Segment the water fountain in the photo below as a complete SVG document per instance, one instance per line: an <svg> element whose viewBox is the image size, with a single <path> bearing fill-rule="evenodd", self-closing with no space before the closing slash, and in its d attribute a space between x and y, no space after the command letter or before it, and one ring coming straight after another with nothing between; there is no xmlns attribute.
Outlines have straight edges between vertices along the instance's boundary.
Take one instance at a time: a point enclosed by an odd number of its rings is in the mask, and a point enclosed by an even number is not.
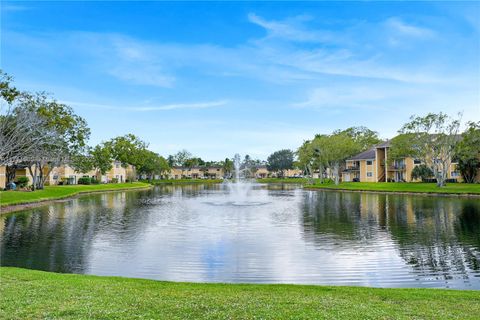
<svg viewBox="0 0 480 320"><path fill-rule="evenodd" d="M242 168L241 156L236 153L233 159L234 167L233 181L225 180L224 185L226 186L226 190L228 191L222 199L216 199L216 201L209 201L208 204L220 206L257 206L269 203L269 201L265 201L260 192L255 192L253 195L252 191L256 184L245 177L245 172L249 169L245 166Z"/></svg>

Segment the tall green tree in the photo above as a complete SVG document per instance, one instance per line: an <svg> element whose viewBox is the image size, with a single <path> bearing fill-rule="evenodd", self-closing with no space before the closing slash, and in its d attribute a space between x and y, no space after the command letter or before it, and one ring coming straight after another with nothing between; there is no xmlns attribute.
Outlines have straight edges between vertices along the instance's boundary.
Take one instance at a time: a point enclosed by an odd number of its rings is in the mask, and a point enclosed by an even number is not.
<svg viewBox="0 0 480 320"><path fill-rule="evenodd" d="M222 166L223 170L226 176L230 176L232 174L234 167L233 161L228 158L227 158L223 161Z"/></svg>
<svg viewBox="0 0 480 320"><path fill-rule="evenodd" d="M123 136L119 136L112 139L105 143L105 145L110 151L113 159L120 162L122 166L126 168L129 164L133 166L138 167L142 165L144 161L144 152L148 146L148 144L140 139L140 138L132 134L128 134Z"/></svg>
<svg viewBox="0 0 480 320"><path fill-rule="evenodd" d="M179 151L173 156L174 162L174 166L186 166L186 164L187 160L192 158L193 157L191 153L188 150L184 149Z"/></svg>
<svg viewBox="0 0 480 320"><path fill-rule="evenodd" d="M302 168L302 169L308 177L312 177L313 173L313 167L315 163L315 159L314 154L313 145L311 141L307 140L308 141L304 141L302 145L298 148L296 153L297 157L297 163L298 167Z"/></svg>
<svg viewBox="0 0 480 320"><path fill-rule="evenodd" d="M378 132L372 130L368 128L363 126L357 127L351 127L341 131L334 132L334 134L342 132L351 137L358 147L358 153L369 149L375 145L381 142L381 140L378 135Z"/></svg>
<svg viewBox="0 0 480 320"><path fill-rule="evenodd" d="M50 99L45 93L38 93L36 94L24 94L20 103L20 107L39 116L43 121L42 126L45 131L51 133L50 138L37 145L35 149L31 152L30 159L25 162L33 179L32 184L33 189L43 189L44 184L50 173L54 168L69 162L70 159L83 152L90 134L90 131L85 120L76 114L72 108L53 99Z"/></svg>
<svg viewBox="0 0 480 320"><path fill-rule="evenodd" d="M480 170L480 121L478 122L467 122L467 129L463 132L462 137L455 149L455 158L458 162L458 166L459 170L462 175L463 179L466 183L471 183L475 182L478 170Z"/></svg>
<svg viewBox="0 0 480 320"><path fill-rule="evenodd" d="M330 163L330 157L329 153L323 148L328 148L329 140L330 136L323 134L317 134L310 144L310 149L309 153L312 155L313 167L319 171L319 175L320 183L323 183L324 176L325 170L329 167Z"/></svg>
<svg viewBox="0 0 480 320"><path fill-rule="evenodd" d="M329 136L324 138L318 150L319 156L326 165L332 170L332 174L336 185L338 185L340 181L340 171L346 159L352 156L358 152L360 148L359 144L348 134L344 132L336 132Z"/></svg>
<svg viewBox="0 0 480 320"><path fill-rule="evenodd" d="M112 153L110 147L104 144L99 144L93 148L89 148L85 154L79 154L73 158L70 164L74 168L76 172L84 173L95 169L96 177L104 175L110 170L111 170L113 166L112 161L113 163Z"/></svg>
<svg viewBox="0 0 480 320"><path fill-rule="evenodd" d="M103 144L99 144L90 151L90 155L92 160L92 165L95 170L101 175L105 175L108 171L112 169L113 165L112 155L112 151L107 145Z"/></svg>
<svg viewBox="0 0 480 320"><path fill-rule="evenodd" d="M11 77L0 70L0 165L5 165L7 168L7 181L12 181L15 176L15 172L20 163L31 159L37 153L39 148L52 141L59 135L46 126L46 121L38 114L26 106L25 100L32 96L27 93L22 93L13 86Z"/></svg>
<svg viewBox="0 0 480 320"><path fill-rule="evenodd" d="M431 169L437 182L438 187L444 186L459 138L460 117L455 119L443 113L430 113L424 116L412 116L409 121L399 130L400 136L392 140L390 151L390 155L394 157L412 157L420 160Z"/></svg>
<svg viewBox="0 0 480 320"><path fill-rule="evenodd" d="M268 170L279 173L282 178L284 175L284 171L293 168L294 156L293 151L287 149L283 149L275 152L270 155L267 159L267 166Z"/></svg>
<svg viewBox="0 0 480 320"><path fill-rule="evenodd" d="M154 152L146 149L143 153L144 160L142 164L137 168L137 173L141 175L146 175L148 180L152 180L155 175L162 175L168 172L170 168L166 159Z"/></svg>
<svg viewBox="0 0 480 320"><path fill-rule="evenodd" d="M1 98L9 104L12 104L15 100L20 94L20 92L17 88L13 86L13 77L7 74L1 69L0 70L0 94Z"/></svg>

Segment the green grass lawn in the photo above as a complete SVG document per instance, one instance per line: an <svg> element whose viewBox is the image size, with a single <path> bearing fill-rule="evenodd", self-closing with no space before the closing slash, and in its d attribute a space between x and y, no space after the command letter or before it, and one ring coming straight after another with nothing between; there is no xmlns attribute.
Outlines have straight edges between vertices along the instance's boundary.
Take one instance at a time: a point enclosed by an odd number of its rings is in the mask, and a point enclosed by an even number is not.
<svg viewBox="0 0 480 320"><path fill-rule="evenodd" d="M467 291L428 289L384 289L353 287L301 286L295 285L212 284L163 282L150 280L51 273L24 269L2 267L0 271L0 319L183 319L395 319L477 319L480 314L480 291Z"/></svg>
<svg viewBox="0 0 480 320"><path fill-rule="evenodd" d="M259 178L261 179L256 179L257 182L262 183L294 183L301 184L308 183L308 180L310 179L304 178Z"/></svg>
<svg viewBox="0 0 480 320"><path fill-rule="evenodd" d="M225 180L221 179L164 179L160 180L154 180L150 181L144 180L141 181L147 182L153 185L165 185L186 184L206 184L217 183L221 183Z"/></svg>
<svg viewBox="0 0 480 320"><path fill-rule="evenodd" d="M0 205L3 206L18 204L22 204L47 200L60 199L86 192L107 191L135 188L145 188L149 186L149 184L138 182L131 183L108 184L88 185L76 185L54 186L47 186L42 190L37 190L32 192L24 191L0 191Z"/></svg>
<svg viewBox="0 0 480 320"><path fill-rule="evenodd" d="M312 188L335 189L348 190L371 191L394 192L404 192L427 193L436 193L459 194L480 194L480 184L449 183L445 186L440 188L434 183L389 183L381 182L377 183L367 182L343 182L338 185L332 184L320 184L308 185L305 187Z"/></svg>

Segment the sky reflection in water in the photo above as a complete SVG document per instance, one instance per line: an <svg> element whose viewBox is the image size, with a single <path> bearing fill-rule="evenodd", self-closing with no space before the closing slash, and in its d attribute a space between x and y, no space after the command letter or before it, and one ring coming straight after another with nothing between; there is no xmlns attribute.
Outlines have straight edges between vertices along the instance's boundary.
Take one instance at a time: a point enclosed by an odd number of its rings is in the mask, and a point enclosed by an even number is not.
<svg viewBox="0 0 480 320"><path fill-rule="evenodd" d="M0 217L1 265L63 272L114 275L176 281L286 283L375 286L382 287L443 287L465 289L480 289L480 203L479 199L350 193L303 190L295 186L255 186L241 203L233 203L227 187L222 185L168 186L146 191L134 191L92 195Z"/></svg>

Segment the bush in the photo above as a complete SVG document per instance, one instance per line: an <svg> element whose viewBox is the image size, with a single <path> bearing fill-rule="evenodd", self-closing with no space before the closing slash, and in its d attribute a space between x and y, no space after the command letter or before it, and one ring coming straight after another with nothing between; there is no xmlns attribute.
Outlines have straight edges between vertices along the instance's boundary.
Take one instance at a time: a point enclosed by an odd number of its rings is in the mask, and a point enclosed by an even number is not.
<svg viewBox="0 0 480 320"><path fill-rule="evenodd" d="M78 179L78 184L85 185L89 185L91 184L91 180L90 177L82 177Z"/></svg>
<svg viewBox="0 0 480 320"><path fill-rule="evenodd" d="M118 178L112 178L110 181L110 183L118 183Z"/></svg>
<svg viewBox="0 0 480 320"><path fill-rule="evenodd" d="M15 183L16 183L17 187L20 188L25 188L27 186L29 182L29 178L27 177L18 177Z"/></svg>
<svg viewBox="0 0 480 320"><path fill-rule="evenodd" d="M411 179L422 179L422 181L432 178L433 174L432 170L430 168L423 164L416 166L412 171L411 177L413 178Z"/></svg>
<svg viewBox="0 0 480 320"><path fill-rule="evenodd" d="M93 184L98 184L101 182L98 180L94 177L93 176L90 180L90 183Z"/></svg>

